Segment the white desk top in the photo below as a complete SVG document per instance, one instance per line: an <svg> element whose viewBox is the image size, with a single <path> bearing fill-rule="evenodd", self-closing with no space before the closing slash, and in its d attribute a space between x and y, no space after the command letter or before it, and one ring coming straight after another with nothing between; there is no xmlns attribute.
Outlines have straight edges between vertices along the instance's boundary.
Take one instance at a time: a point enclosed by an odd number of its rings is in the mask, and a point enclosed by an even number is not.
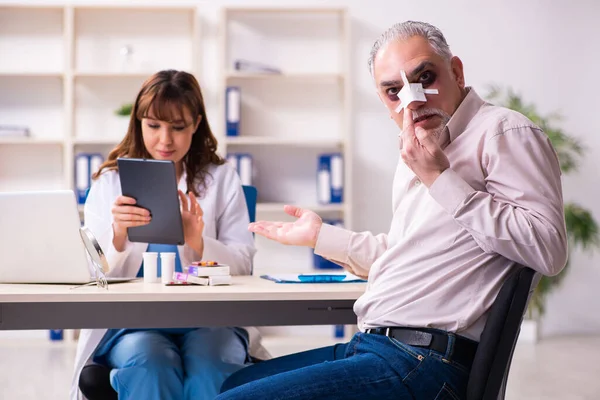
<svg viewBox="0 0 600 400"><path fill-rule="evenodd" d="M282 300L355 300L365 291L366 283L282 284L263 279L258 276L234 276L231 286L165 286L161 283L151 284L145 284L141 281L109 284L108 290L94 286L76 287L72 285L25 284L0 284L0 303L76 302L117 302L130 301L134 302L153 301L230 301L251 300L255 301Z"/></svg>

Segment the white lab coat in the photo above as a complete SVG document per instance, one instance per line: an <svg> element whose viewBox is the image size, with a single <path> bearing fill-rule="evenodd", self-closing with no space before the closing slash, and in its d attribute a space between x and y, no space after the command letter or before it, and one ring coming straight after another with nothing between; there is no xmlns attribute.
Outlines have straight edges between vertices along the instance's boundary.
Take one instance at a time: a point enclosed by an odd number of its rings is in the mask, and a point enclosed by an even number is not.
<svg viewBox="0 0 600 400"><path fill-rule="evenodd" d="M245 199L240 180L237 174L229 164L218 166L210 166L206 193L198 201L203 210L204 230L204 252L202 260L216 260L231 267L231 275L247 275L251 273L253 257L255 253L254 240L247 228L249 221ZM116 199L121 193L119 176L116 171L104 172L99 179L92 184L84 209L85 224L96 237L106 256L110 269L108 276L117 277L128 277L136 275L142 262L142 254L148 246L146 243L134 243L127 241L124 251L118 253L112 244L113 234L111 209ZM107 331L105 328L104 329L82 330L79 338L74 373L70 395L71 400L81 399L81 395L78 386L79 376L85 364L90 358ZM256 328L247 328L250 335L250 353L259 358L269 358L268 354L260 345L260 339ZM198 260L199 256L188 246L177 246L182 265L188 265L192 261ZM179 190L188 193L185 172L178 184Z"/></svg>

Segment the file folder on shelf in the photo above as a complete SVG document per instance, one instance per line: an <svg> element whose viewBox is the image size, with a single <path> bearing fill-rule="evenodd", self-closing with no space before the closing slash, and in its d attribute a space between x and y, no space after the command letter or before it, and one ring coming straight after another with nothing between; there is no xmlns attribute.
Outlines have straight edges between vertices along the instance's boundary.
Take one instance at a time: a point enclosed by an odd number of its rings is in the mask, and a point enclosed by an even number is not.
<svg viewBox="0 0 600 400"><path fill-rule="evenodd" d="M257 73L280 74L283 72L280 69L266 64L252 61L238 59L234 61L234 69L240 72Z"/></svg>
<svg viewBox="0 0 600 400"><path fill-rule="evenodd" d="M253 159L251 154L245 153L229 153L226 157L227 161L230 162L240 177L242 184L248 186L252 186L253 170Z"/></svg>
<svg viewBox="0 0 600 400"><path fill-rule="evenodd" d="M76 154L75 167L75 186L77 198L79 204L84 204L87 196L88 189L90 185L90 178L89 180L90 172L89 159L88 155L84 153Z"/></svg>
<svg viewBox="0 0 600 400"><path fill-rule="evenodd" d="M318 202L321 204L336 204L343 203L344 180L343 165L343 158L341 153L329 153L327 154L321 154L318 161L317 180L317 192Z"/></svg>
<svg viewBox="0 0 600 400"><path fill-rule="evenodd" d="M241 99L241 92L239 87L230 86L226 90L226 136L239 136L240 132Z"/></svg>
<svg viewBox="0 0 600 400"><path fill-rule="evenodd" d="M75 157L75 190L79 204L85 204L88 192L92 182L92 176L98 171L100 166L104 161L104 157L99 153L78 153Z"/></svg>

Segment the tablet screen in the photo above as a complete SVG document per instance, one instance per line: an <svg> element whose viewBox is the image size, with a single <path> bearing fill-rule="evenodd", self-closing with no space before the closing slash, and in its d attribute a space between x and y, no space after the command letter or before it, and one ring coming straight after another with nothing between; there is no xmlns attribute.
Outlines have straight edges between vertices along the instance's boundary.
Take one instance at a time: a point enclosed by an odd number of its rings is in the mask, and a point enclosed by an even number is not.
<svg viewBox="0 0 600 400"><path fill-rule="evenodd" d="M184 238L177 184L175 165L173 161L146 159L118 158L118 165L122 195L136 199L137 205L150 211L152 218L150 223L144 226L128 228L128 237L131 242L142 242L147 243L184 245Z"/></svg>

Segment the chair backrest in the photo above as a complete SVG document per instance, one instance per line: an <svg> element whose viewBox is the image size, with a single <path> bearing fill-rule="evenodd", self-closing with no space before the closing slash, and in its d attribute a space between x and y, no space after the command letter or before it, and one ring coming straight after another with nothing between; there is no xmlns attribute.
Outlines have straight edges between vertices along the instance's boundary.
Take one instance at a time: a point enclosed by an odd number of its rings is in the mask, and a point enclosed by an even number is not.
<svg viewBox="0 0 600 400"><path fill-rule="evenodd" d="M248 210L250 222L255 222L256 216L257 192L256 187L252 186L246 186L242 186L246 200L246 203Z"/></svg>
<svg viewBox="0 0 600 400"><path fill-rule="evenodd" d="M514 350L520 330L521 324L530 298L541 276L540 274L527 267L520 266L508 276L492 306L484 329L481 336L477 352L472 366L467 389L467 400L499 400L504 399L506 384Z"/></svg>

